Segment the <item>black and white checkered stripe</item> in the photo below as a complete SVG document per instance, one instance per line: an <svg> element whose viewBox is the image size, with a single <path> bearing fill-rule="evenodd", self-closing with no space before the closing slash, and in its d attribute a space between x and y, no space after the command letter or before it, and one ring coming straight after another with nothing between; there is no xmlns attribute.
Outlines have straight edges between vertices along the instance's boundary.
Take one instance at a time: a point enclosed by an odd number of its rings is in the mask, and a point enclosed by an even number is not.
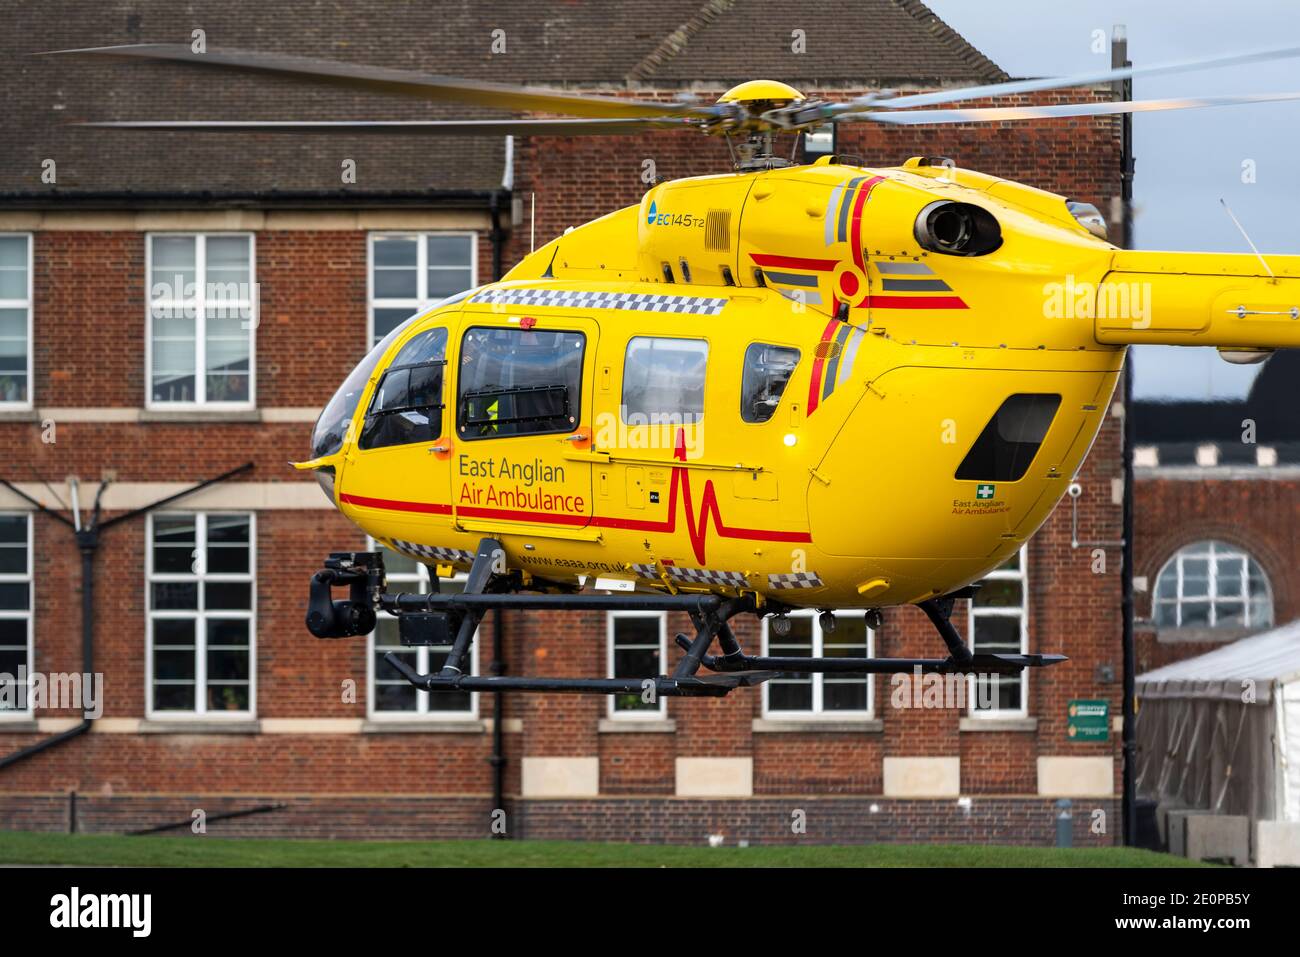
<svg viewBox="0 0 1300 957"><path fill-rule="evenodd" d="M443 563L473 563L474 553L466 550L436 546L430 546L393 539L393 545L396 549L419 559L430 559Z"/></svg>
<svg viewBox="0 0 1300 957"><path fill-rule="evenodd" d="M795 573L773 574L768 575L769 586L774 589L808 589L821 587L823 583L819 576L815 573L807 572Z"/></svg>
<svg viewBox="0 0 1300 957"><path fill-rule="evenodd" d="M742 587L746 587L748 583L746 576L740 572L705 569L687 569L670 566L665 569L669 576L679 581L694 584L703 584Z"/></svg>
<svg viewBox="0 0 1300 957"><path fill-rule="evenodd" d="M675 566L664 566L664 572L673 579L688 583L744 587L748 587L748 579L743 573L723 570L679 568ZM815 572L772 574L767 576L769 587L776 589L809 589L822 587L824 583ZM659 579L659 573L655 565L648 564L632 564L631 569L644 578Z"/></svg>
<svg viewBox="0 0 1300 957"><path fill-rule="evenodd" d="M614 309L632 311L715 316L726 306L728 299L711 297L546 289L509 288L486 290L473 298L476 303L587 309Z"/></svg>

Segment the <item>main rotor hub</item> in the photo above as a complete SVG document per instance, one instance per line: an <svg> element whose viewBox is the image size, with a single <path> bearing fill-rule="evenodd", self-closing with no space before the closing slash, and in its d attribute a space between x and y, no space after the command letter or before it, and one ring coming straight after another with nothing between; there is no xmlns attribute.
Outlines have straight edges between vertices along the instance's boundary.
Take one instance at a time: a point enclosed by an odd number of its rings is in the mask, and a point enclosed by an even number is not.
<svg viewBox="0 0 1300 957"><path fill-rule="evenodd" d="M745 105L756 115L769 109L803 101L806 97L795 88L779 81L767 80L751 80L740 84L728 90L719 98L718 103L736 103Z"/></svg>

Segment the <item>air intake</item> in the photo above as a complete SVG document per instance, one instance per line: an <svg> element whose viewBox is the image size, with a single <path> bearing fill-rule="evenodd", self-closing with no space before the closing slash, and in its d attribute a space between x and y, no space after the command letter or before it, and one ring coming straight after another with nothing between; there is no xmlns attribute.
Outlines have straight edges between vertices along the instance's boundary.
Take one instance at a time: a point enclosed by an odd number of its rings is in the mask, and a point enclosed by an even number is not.
<svg viewBox="0 0 1300 957"><path fill-rule="evenodd" d="M725 251L730 248L731 210L709 210L706 215L705 226L705 248L709 250Z"/></svg>

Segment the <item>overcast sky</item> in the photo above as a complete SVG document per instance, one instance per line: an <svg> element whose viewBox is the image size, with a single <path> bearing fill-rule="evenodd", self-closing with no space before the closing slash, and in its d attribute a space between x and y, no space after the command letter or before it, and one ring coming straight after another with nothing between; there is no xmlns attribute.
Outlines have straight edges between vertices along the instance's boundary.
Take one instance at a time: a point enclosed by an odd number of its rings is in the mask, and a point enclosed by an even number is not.
<svg viewBox="0 0 1300 957"><path fill-rule="evenodd" d="M1135 116L1136 200L1135 246L1146 249L1248 252L1249 248L1218 202L1223 196L1263 253L1300 253L1300 103L1274 103ZM1091 52L1092 31L1127 25L1130 58L1136 66L1300 45L1300 5L1293 0L1235 0L1225 3L1168 0L1074 0L1067 4L1037 0L927 0L930 8L1012 76L1046 76L1107 67L1110 55ZM1140 346L1136 354L1136 387L1139 397L1231 398L1244 395L1259 367L1233 367L1219 358L1214 350ZM1134 98L1257 92L1300 91L1300 57L1257 65L1134 80ZM1242 183L1242 162L1255 160L1256 183Z"/></svg>

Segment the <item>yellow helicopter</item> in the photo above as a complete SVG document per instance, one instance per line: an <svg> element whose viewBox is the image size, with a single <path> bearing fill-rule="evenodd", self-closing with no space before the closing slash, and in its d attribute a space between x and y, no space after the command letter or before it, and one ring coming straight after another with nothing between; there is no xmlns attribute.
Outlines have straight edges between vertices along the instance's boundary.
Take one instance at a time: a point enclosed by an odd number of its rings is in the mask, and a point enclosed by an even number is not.
<svg viewBox="0 0 1300 957"><path fill-rule="evenodd" d="M137 121L91 124L116 129L447 134L587 135L686 129L726 136L736 161L734 172L656 184L639 203L572 230L531 253L501 280L432 305L396 328L361 361L320 414L308 462L334 506L383 545L448 573L469 569L462 594L391 595L379 553L334 553L313 580L307 625L319 638L367 634L380 607L399 616L404 643L451 646L443 668L422 676L394 656L389 662L423 690L502 690L717 695L781 672L1011 671L1063 661L1059 655L973 655L948 620L954 599L1010 558L1047 519L1082 464L1105 416L1130 343L1216 346L1231 361L1258 361L1274 349L1300 346L1300 257L1125 251L1109 243L1099 211L1054 194L921 156L882 170L822 159L799 167L773 154L773 135L843 122L966 123L1171 109L1300 98L1297 94L1005 107L927 109L952 102L1292 56L1293 50L900 96L881 93L837 104L808 99L787 84L757 80L731 89L715 104L652 102L501 85L285 56L146 44L71 52L191 63L497 107L575 114L580 118L401 121ZM460 670L480 619L491 608L668 609L689 612L697 629L675 671L651 680L465 676ZM877 624L880 607L916 603L934 623L949 652L943 659L783 658L745 655L726 622L738 613L771 614L779 634L792 608L861 609Z"/></svg>

